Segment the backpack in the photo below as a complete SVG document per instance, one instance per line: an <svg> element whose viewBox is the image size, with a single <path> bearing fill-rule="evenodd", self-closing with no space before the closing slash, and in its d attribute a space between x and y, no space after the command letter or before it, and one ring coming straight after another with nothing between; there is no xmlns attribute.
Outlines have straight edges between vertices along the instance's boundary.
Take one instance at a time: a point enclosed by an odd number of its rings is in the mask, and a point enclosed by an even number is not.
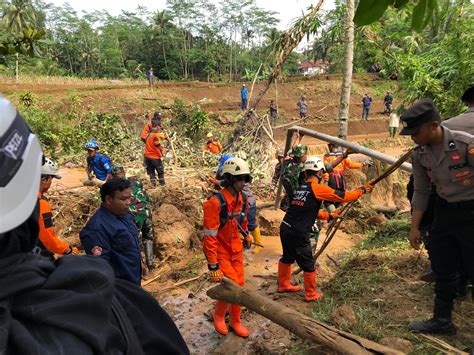
<svg viewBox="0 0 474 355"><path fill-rule="evenodd" d="M229 219L234 219L236 216L228 213L227 204L225 199L223 193L219 191L212 196L215 196L219 202L220 206L220 222L219 229L223 228ZM238 218L237 223L241 226L245 219L247 213L248 207L248 199L246 193L241 193L243 202L242 204L242 208L239 214Z"/></svg>

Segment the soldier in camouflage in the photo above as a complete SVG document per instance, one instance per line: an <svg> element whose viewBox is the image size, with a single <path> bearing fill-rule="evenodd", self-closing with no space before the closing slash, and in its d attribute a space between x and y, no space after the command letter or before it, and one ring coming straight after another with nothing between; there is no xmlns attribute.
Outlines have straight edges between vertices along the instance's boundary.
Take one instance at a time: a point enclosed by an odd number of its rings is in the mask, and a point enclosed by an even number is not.
<svg viewBox="0 0 474 355"><path fill-rule="evenodd" d="M149 269L153 269L153 243L155 235L154 232L152 218L150 209L148 208L149 196L144 190L143 183L136 179L132 178L127 178L131 182L132 194L132 200L129 207L130 211L134 217L134 221L140 233L145 256L146 265ZM114 178L126 178L125 169L121 164L115 164L112 170L112 174Z"/></svg>
<svg viewBox="0 0 474 355"><path fill-rule="evenodd" d="M281 209L285 210L292 198L294 192L298 187L302 183L304 183L304 179L301 174L303 166L303 164L307 157L307 146L303 144L295 144L291 150L288 154L290 158L284 162L283 168L283 172L281 176L283 186L285 190L285 197L282 201L281 205Z"/></svg>

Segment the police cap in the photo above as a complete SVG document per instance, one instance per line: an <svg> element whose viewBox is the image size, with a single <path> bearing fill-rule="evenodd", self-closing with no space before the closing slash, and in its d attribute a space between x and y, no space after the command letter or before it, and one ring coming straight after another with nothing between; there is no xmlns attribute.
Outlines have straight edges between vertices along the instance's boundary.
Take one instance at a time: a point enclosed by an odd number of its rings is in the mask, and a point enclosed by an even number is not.
<svg viewBox="0 0 474 355"><path fill-rule="evenodd" d="M471 84L465 91L461 98L462 101L470 103L474 103L474 84Z"/></svg>
<svg viewBox="0 0 474 355"><path fill-rule="evenodd" d="M416 133L422 125L428 122L437 121L441 121L439 113L431 99L421 99L412 106L401 115L401 119L403 127L399 135L411 135Z"/></svg>

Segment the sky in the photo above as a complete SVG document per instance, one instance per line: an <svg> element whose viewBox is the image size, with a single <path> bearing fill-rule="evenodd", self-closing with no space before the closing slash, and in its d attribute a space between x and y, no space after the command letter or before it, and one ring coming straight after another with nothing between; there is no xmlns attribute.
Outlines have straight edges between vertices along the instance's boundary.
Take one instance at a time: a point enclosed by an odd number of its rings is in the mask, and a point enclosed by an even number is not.
<svg viewBox="0 0 474 355"><path fill-rule="evenodd" d="M67 1L74 9L90 11L97 10L105 10L114 15L118 15L123 10L130 11L136 9L139 4L153 11L164 9L166 5L166 0L129 0L125 1L109 0L46 0L56 5L61 5ZM301 15L303 11L307 9L310 5L318 2L315 0L256 0L259 7L278 12L276 16L280 21L278 28L283 31L288 28L293 20ZM333 5L333 0L325 0L323 7L325 9L330 9Z"/></svg>

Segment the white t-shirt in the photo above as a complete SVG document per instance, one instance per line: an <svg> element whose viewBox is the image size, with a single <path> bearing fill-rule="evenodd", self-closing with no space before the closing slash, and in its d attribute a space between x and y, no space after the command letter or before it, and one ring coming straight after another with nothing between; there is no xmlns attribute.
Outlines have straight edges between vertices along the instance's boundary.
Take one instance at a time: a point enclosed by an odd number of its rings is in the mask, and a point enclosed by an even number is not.
<svg viewBox="0 0 474 355"><path fill-rule="evenodd" d="M394 127L398 128L399 126L399 116L395 113L391 113L390 118L389 125L390 127Z"/></svg>

